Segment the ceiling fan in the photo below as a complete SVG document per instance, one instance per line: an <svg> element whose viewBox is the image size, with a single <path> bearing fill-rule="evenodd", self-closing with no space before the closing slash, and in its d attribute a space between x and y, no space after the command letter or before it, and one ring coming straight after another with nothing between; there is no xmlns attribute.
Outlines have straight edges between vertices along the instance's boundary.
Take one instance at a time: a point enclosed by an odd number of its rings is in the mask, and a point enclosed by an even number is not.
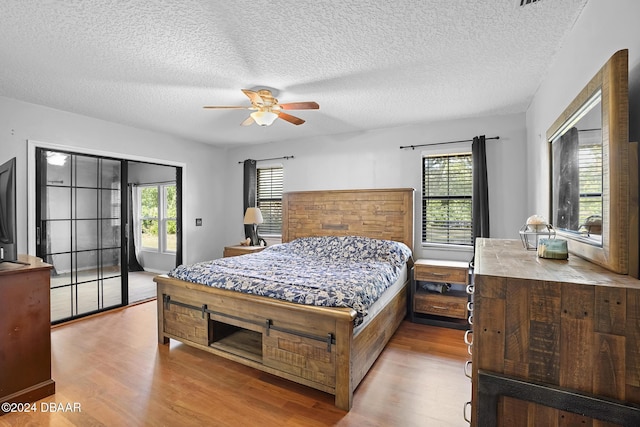
<svg viewBox="0 0 640 427"><path fill-rule="evenodd" d="M244 109L253 110L249 117L240 124L243 126L248 126L254 123L254 122L261 126L270 126L277 117L295 125L301 125L306 121L286 113L281 110L302 110L319 109L319 105L315 102L297 102L280 104L277 99L273 96L271 91L267 89L261 89L257 91L242 89L242 92L251 100L251 106L204 106L205 109Z"/></svg>

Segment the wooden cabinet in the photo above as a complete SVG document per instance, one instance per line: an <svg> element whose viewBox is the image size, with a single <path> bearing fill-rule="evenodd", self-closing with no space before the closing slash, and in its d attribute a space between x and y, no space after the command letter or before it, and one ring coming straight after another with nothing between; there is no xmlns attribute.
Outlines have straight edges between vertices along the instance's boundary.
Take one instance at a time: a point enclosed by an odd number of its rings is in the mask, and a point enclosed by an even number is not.
<svg viewBox="0 0 640 427"><path fill-rule="evenodd" d="M630 277L613 273L571 254L568 260L539 259L535 252L523 249L521 242L514 240L478 239L476 244L472 371L472 422L473 426L582 425L596 426L627 425L640 425L640 405L640 390L640 281Z"/></svg>
<svg viewBox="0 0 640 427"><path fill-rule="evenodd" d="M234 246L228 246L224 248L223 257L229 257L238 256L247 254L256 253L261 251L266 248L263 246L249 246L238 245Z"/></svg>
<svg viewBox="0 0 640 427"><path fill-rule="evenodd" d="M0 263L0 403L9 402L22 403L35 401L55 393L55 384L51 377L50 297L50 265L42 262L39 258L21 255L18 260L29 264L23 265L8 263ZM0 416L4 413L0 409Z"/></svg>
<svg viewBox="0 0 640 427"><path fill-rule="evenodd" d="M465 288L469 281L469 267L467 262L419 259L415 262L414 271L414 280L412 280L409 312L411 321L416 322L463 329L467 328L467 309L468 295ZM442 293L425 289L425 283L437 285L450 285L449 291Z"/></svg>

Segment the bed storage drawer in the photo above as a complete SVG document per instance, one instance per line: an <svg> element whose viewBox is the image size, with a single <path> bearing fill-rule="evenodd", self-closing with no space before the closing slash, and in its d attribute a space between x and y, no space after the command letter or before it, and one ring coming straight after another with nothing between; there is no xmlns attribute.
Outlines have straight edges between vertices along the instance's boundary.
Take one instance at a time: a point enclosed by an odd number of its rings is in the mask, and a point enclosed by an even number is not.
<svg viewBox="0 0 640 427"><path fill-rule="evenodd" d="M190 306L179 302L165 299L163 318L163 327L165 333L202 345L208 345L208 326L207 315L203 315L203 311L194 306Z"/></svg>
<svg viewBox="0 0 640 427"><path fill-rule="evenodd" d="M264 365L286 372L316 383L331 387L335 387L335 346L319 339L309 338L295 334L291 334L274 330L270 330L268 335L263 334L263 361Z"/></svg>

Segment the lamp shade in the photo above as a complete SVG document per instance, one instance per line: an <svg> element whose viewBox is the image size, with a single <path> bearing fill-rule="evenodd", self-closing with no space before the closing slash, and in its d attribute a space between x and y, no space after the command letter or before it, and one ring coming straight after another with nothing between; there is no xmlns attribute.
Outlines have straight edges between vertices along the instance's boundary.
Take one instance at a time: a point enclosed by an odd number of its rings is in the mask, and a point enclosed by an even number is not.
<svg viewBox="0 0 640 427"><path fill-rule="evenodd" d="M250 114L250 115L258 125L263 126L270 126L275 120L278 116L278 114L268 111L256 111Z"/></svg>
<svg viewBox="0 0 640 427"><path fill-rule="evenodd" d="M262 214L259 208L255 207L248 207L245 213L244 220L244 224L260 224L264 222Z"/></svg>

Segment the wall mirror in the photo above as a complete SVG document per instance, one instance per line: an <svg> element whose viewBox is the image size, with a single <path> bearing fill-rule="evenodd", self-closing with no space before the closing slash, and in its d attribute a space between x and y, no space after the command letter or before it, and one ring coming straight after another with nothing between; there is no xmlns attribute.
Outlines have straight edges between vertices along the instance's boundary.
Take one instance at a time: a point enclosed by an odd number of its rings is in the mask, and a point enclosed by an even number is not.
<svg viewBox="0 0 640 427"><path fill-rule="evenodd" d="M550 176L550 220L558 236L567 240L570 252L618 273L638 276L637 155L637 145L628 142L628 50L622 50L615 53L576 97L547 131L551 159Z"/></svg>
<svg viewBox="0 0 640 427"><path fill-rule="evenodd" d="M598 89L550 139L552 155L552 211L551 222L556 229L569 233L576 239L593 245L602 246L603 185L603 154L601 89Z"/></svg>

